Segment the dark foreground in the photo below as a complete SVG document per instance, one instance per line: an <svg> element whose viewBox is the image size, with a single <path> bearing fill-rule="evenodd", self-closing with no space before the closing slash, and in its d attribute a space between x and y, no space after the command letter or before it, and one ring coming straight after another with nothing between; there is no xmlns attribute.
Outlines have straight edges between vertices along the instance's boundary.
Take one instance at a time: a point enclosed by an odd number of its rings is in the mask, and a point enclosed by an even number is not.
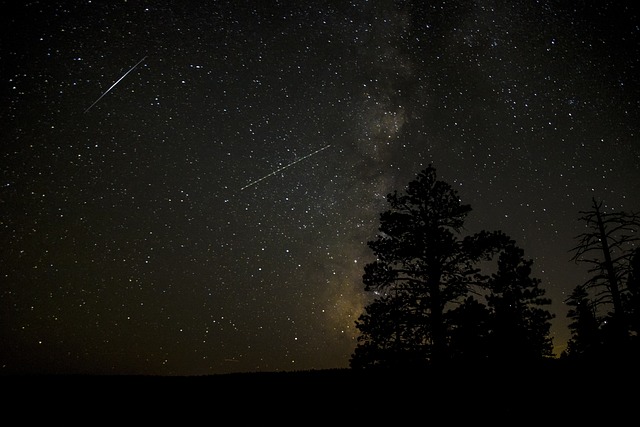
<svg viewBox="0 0 640 427"><path fill-rule="evenodd" d="M51 415L89 413L107 418L114 417L128 424L136 417L148 424L153 419L190 424L187 420L197 414L206 417L207 424L242 425L249 423L272 421L301 424L331 421L335 424L363 421L397 425L461 422L494 422L556 425L581 421L605 422L609 425L620 425L631 416L636 419L640 400L638 368L634 364L598 363L568 363L554 361L540 366L459 366L437 371L356 371L348 369L264 373L244 373L204 376L12 376L0 377L7 395L3 406L10 411L25 404L37 409L32 415ZM53 412L37 412L44 408L55 408Z"/></svg>

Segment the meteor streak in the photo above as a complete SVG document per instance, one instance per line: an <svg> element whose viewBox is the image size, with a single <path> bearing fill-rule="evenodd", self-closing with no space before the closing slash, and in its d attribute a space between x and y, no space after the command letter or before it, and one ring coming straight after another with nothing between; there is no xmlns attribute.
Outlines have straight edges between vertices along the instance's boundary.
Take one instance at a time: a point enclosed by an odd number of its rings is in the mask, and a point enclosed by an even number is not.
<svg viewBox="0 0 640 427"><path fill-rule="evenodd" d="M83 112L85 113L87 112L98 102L109 92L122 80L141 63L148 57L146 56L145 56L136 64L114 83L92 104Z"/></svg>
<svg viewBox="0 0 640 427"><path fill-rule="evenodd" d="M318 153L330 147L330 144L323 147L294 161L293 162L282 167L268 174L257 180L251 182L240 189L240 191L244 190L249 187L254 185L269 177L274 175L296 164Z"/></svg>

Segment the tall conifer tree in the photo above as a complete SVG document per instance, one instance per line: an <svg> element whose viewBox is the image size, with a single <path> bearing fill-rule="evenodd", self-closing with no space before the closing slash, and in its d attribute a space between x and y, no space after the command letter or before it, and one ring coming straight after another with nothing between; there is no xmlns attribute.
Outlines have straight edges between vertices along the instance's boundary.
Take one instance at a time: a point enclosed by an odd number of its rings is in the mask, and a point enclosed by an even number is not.
<svg viewBox="0 0 640 427"><path fill-rule="evenodd" d="M488 337L497 330L496 323L488 321L491 311L472 296L489 292L489 276L480 274L479 261L490 261L500 252L513 245L513 241L501 232L482 231L471 236L462 237L463 224L472 207L462 203L455 190L447 183L437 179L435 168L430 165L408 184L403 193L393 192L386 197L391 208L380 215L379 234L368 244L377 259L365 266L363 280L366 291L373 292L377 296L355 323L361 334L350 362L355 369L376 366L421 366L434 365L461 358L480 357L487 354ZM535 311L530 305L545 303L536 281L529 279L530 263L521 259L522 254L514 249L516 257L509 266L494 278L494 291L500 283L502 294L508 289L522 287L521 292L514 301L521 303L519 317L523 333L535 333L539 352L547 353L548 313ZM494 314L505 312L496 308L498 303L507 297L502 295L501 299L496 296L492 301Z"/></svg>

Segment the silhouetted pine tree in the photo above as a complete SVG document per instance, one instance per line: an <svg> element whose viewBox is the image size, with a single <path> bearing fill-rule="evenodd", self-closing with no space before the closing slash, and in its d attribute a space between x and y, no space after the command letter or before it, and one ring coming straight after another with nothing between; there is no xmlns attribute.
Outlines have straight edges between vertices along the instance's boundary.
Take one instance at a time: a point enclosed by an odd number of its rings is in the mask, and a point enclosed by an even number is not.
<svg viewBox="0 0 640 427"><path fill-rule="evenodd" d="M448 328L450 332L449 345L449 349L452 361L459 362L486 362L490 360L491 352L489 345L491 318L491 314L486 306L473 297L467 297L461 304L451 310L447 314Z"/></svg>
<svg viewBox="0 0 640 427"><path fill-rule="evenodd" d="M553 356L553 343L550 335L551 321L555 315L542 307L551 305L551 299L544 297L546 291L540 287L541 280L531 277L533 261L524 259L524 251L511 242L500 253L497 272L491 275L486 287L489 293L486 297L490 313L489 327L490 331L489 340L490 359L494 361L530 362Z"/></svg>
<svg viewBox="0 0 640 427"><path fill-rule="evenodd" d="M422 323L418 321L419 313L411 313L405 309L412 304L403 299L410 297L409 293L399 292L393 292L376 299L365 308L365 312L360 316L358 321L360 332L358 343L351 360L351 368L377 367L411 369L419 368L424 365L423 344L414 338L424 333Z"/></svg>
<svg viewBox="0 0 640 427"><path fill-rule="evenodd" d="M601 350L602 345L600 337L600 322L597 316L595 307L583 285L578 285L567 299L566 304L570 307L566 315L571 321L568 326L571 333L571 339L568 341L567 348L562 355L564 357L569 357L574 359L597 355Z"/></svg>
<svg viewBox="0 0 640 427"><path fill-rule="evenodd" d="M528 277L530 262L521 260L521 253L514 249L512 241L503 233L483 231L472 236L460 237L465 218L472 208L461 203L457 194L448 183L437 180L435 169L430 165L407 186L404 194L393 192L386 197L391 208L381 214L379 232L375 240L368 242L377 259L366 265L363 280L366 291L374 292L377 296L355 323L361 334L349 364L355 368L379 366L423 366L473 358L481 359L490 354L487 339L491 333L510 341L515 337L496 321L498 315L508 317L501 304L509 298L509 303L517 304L518 312L509 318L518 320L518 331L525 334L524 343L518 344L517 351L511 348L509 354L522 354L536 348L541 355L547 355L548 313L532 306L547 303L541 296L537 281ZM489 283L478 267L480 261L489 261L506 246L507 250L503 256L502 268ZM488 290L493 292L490 311L471 296Z"/></svg>

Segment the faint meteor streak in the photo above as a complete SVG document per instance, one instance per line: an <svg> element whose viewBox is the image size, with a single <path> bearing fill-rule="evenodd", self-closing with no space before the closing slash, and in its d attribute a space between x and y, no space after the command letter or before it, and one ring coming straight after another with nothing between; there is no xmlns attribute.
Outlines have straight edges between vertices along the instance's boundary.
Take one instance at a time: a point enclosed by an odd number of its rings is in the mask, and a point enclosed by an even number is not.
<svg viewBox="0 0 640 427"><path fill-rule="evenodd" d="M330 147L332 145L327 145L323 147L294 161L293 162L282 167L266 175L261 178L251 182L240 189L241 191L258 183L265 179L278 173L302 161Z"/></svg>
<svg viewBox="0 0 640 427"><path fill-rule="evenodd" d="M83 112L85 113L87 112L97 103L109 92L122 80L141 63L148 57L146 56L145 56L136 64L114 83L95 101Z"/></svg>

